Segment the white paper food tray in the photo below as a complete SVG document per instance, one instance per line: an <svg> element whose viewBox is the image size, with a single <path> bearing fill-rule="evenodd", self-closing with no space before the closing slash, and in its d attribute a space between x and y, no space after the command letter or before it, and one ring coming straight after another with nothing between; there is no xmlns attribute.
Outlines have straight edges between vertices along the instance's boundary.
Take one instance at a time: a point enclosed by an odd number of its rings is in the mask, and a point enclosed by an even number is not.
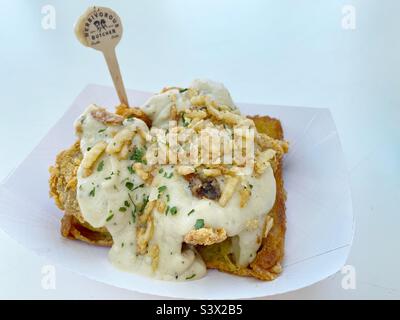
<svg viewBox="0 0 400 320"><path fill-rule="evenodd" d="M53 164L57 153L71 145L75 141L73 122L91 102L112 109L118 102L113 88L89 84L82 92L68 110L18 168L0 186L0 227L19 243L56 264L92 279L112 285L144 293L180 298L219 299L251 298L282 293L308 286L337 272L345 263L353 239L353 218L351 197L347 171L338 135L331 115L328 109L247 104L237 103L244 115L269 115L280 119L283 125L285 137L290 143L290 150L284 161L284 182L287 193L287 229L284 268L282 275L272 282L264 282L251 278L244 278L210 270L205 278L196 281L178 282L165 282L119 271L110 264L107 257L108 248L94 247L78 241L65 240L60 234L60 219L62 214L49 197L48 178L48 167ZM151 94L138 91L129 91L128 95L135 105L141 105Z"/></svg>

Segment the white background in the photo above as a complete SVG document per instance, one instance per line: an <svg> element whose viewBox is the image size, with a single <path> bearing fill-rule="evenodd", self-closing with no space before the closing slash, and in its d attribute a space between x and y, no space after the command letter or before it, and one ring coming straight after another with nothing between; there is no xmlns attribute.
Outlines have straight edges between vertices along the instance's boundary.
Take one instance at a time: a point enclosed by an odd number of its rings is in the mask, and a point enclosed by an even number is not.
<svg viewBox="0 0 400 320"><path fill-rule="evenodd" d="M348 262L356 271L356 290L344 290L341 285L343 276L339 273L313 286L275 297L308 299L317 298L400 298L400 231L400 173L400 133L400 61L399 18L400 4L397 0L321 1L302 0L248 1L188 1L153 0L141 1L96 1L97 5L108 5L120 14L124 27L124 35L117 52L126 87L147 91L157 91L165 85L184 85L197 77L206 77L225 83L236 101L245 102L330 108L338 129L349 169L356 226L355 238ZM74 38L72 28L76 19L93 1L0 1L2 25L0 31L0 105L1 117L0 136L1 154L0 179L6 177L24 158L68 107L76 96L88 83L112 84L101 54L83 47ZM19 246L0 230L0 298L94 298L151 299L157 297L135 293L94 282L57 267L56 290L44 290L41 286L41 268L48 262ZM45 30L42 26L42 7L48 4L54 6L56 13L56 29ZM344 5L353 5L356 11L356 29L347 31L342 25Z"/></svg>

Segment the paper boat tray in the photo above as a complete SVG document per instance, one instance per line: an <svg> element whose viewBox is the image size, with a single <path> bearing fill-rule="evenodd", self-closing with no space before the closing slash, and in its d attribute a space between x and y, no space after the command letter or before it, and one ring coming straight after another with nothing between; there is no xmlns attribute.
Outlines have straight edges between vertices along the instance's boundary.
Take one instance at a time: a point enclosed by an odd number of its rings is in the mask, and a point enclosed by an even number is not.
<svg viewBox="0 0 400 320"><path fill-rule="evenodd" d="M74 142L73 121L92 102L112 110L117 103L115 92L111 87L88 85L68 110L30 154L0 186L0 227L21 245L47 258L56 265L62 266L91 279L119 287L155 295L184 298L215 299L228 299L257 297L283 293L310 285L337 272L345 263L353 237L353 223L352 204L347 171L341 146L332 116L328 109L247 104L238 104L244 115L269 115L280 119L284 128L285 137L290 143L290 150L284 160L284 181L287 192L287 232L283 275L271 282L262 282L256 279L239 277L211 270L204 279L176 283L156 280L116 270L110 263L107 256L108 248L101 248L62 238L59 232L61 213L48 194L48 167L53 164L57 153ZM130 100L136 105L142 104L151 94L138 91L129 91Z"/></svg>

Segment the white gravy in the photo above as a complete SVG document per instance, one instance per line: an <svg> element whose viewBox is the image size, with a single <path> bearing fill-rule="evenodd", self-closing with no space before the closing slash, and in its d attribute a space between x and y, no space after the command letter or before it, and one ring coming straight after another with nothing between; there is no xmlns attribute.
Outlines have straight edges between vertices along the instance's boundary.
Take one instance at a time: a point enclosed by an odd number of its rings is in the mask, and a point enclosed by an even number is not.
<svg viewBox="0 0 400 320"><path fill-rule="evenodd" d="M229 238L234 236L236 263L241 266L246 266L255 258L262 236L265 217L274 204L276 192L276 184L271 166L259 177L246 176L248 183L252 185L252 194L245 208L240 208L238 190L224 208L217 201L196 198L192 194L185 179L181 176L175 173L173 165L163 165L154 170L154 177L150 185L146 185L137 174L128 169L135 160L119 160L114 156L103 153L96 163L90 176L84 178L83 167L78 168L78 180L77 197L84 219L94 227L106 227L112 236L114 243L109 253L110 260L117 267L123 270L142 274L164 280L184 280L201 278L206 272L206 267L202 259L193 247L187 246L182 251L183 236L193 229L198 219L203 219L207 226L215 228L224 228ZM152 259L147 255L139 255L136 251L136 222L145 198L156 199L159 195L170 208L176 207L176 214L162 214L153 209L154 233L149 243L149 247L155 244L159 246L159 261L157 269L152 268ZM90 112L99 107L92 105L75 121L82 127L81 140L81 150L84 156L90 148L100 141L110 142L113 134L128 126L138 127L145 131L149 130L144 122L138 119L127 119L119 126L106 126L92 117ZM175 94L177 109L181 110L189 106L189 100L176 90L154 95L142 108L153 122L153 126L163 128L168 127L169 110L171 106L170 94ZM237 109L224 85L209 81L195 80L191 87L233 109ZM145 147L142 140L137 134L131 142L139 147ZM259 220L258 227L249 229L248 221ZM161 186L163 191L158 191Z"/></svg>

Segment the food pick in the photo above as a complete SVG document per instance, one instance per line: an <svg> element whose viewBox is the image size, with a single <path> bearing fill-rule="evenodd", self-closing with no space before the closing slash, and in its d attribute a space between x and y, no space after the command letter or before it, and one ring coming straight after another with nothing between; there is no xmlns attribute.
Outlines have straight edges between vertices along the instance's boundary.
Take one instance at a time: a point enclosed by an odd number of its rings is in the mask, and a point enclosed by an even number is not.
<svg viewBox="0 0 400 320"><path fill-rule="evenodd" d="M98 7L94 6L87 9L86 11L78 20L75 27L75 32L76 36L81 43L86 46L102 52L104 56L110 73L116 90L121 103L129 106L125 88L123 82L118 62L115 51L115 47L119 42L122 36L123 30L120 18L113 10L105 7Z"/></svg>

